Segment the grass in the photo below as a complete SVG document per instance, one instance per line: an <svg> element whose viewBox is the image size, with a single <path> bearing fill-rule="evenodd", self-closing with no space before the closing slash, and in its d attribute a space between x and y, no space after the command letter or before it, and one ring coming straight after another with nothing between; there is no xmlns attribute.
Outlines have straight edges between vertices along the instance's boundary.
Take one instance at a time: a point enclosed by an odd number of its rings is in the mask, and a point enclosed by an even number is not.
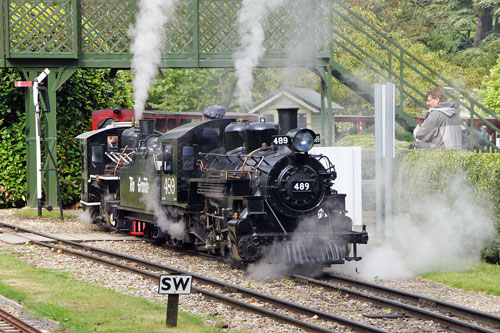
<svg viewBox="0 0 500 333"><path fill-rule="evenodd" d="M469 291L482 292L493 295L500 296L500 265L494 265L483 263L478 264L468 271L462 272L436 273L425 274L422 277L435 281L440 282L446 285L457 288Z"/></svg>
<svg viewBox="0 0 500 333"><path fill-rule="evenodd" d="M210 332L217 332L216 328L206 327L201 317L179 312L178 327L167 329L165 325L166 305L152 303L140 298L120 294L113 291L71 278L68 273L62 273L52 270L35 268L27 265L10 254L0 252L0 294L21 303L38 316L51 319L60 323L61 332Z"/></svg>
<svg viewBox="0 0 500 333"><path fill-rule="evenodd" d="M23 217L38 217L38 210L36 209L22 209L15 212L14 211L14 216ZM42 210L42 218L59 219L60 217L60 211L58 210L50 211L50 212L46 210ZM63 215L65 219L70 219L75 217L73 214L69 213L64 213L63 211Z"/></svg>

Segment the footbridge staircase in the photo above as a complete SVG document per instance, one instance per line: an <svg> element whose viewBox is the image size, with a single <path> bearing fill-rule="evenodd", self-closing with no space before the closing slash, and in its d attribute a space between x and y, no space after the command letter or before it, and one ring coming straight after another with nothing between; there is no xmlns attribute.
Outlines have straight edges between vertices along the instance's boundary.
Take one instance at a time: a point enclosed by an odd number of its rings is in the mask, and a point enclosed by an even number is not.
<svg viewBox="0 0 500 333"><path fill-rule="evenodd" d="M408 113L409 105L416 105L426 109L425 98L426 91L433 87L438 86L444 87L449 99L455 101L460 107L462 118L465 114L470 120L465 130L467 140L473 146L475 133L474 120L479 120L487 125L491 131L499 132L498 128L490 120L500 121L499 117L472 96L456 83L440 74L414 55L352 9L343 0L333 0L333 25L332 29L333 39L332 75L343 84L347 86L369 103L373 104L373 83L391 82L395 84L397 92L396 103L396 112L399 119L403 121L408 129L417 125L417 121ZM426 87L425 92L418 88L416 82L421 87ZM492 142L486 144L495 148Z"/></svg>

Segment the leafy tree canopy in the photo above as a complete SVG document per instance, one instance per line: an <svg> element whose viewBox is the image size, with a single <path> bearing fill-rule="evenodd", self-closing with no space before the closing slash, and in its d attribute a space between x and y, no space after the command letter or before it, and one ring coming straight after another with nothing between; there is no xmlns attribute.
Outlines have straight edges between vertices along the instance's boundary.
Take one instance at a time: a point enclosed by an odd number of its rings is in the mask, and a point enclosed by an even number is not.
<svg viewBox="0 0 500 333"><path fill-rule="evenodd" d="M500 114L500 57L498 57L497 64L491 69L490 74L484 81L483 85L480 92L480 95L487 107L489 108L498 114Z"/></svg>

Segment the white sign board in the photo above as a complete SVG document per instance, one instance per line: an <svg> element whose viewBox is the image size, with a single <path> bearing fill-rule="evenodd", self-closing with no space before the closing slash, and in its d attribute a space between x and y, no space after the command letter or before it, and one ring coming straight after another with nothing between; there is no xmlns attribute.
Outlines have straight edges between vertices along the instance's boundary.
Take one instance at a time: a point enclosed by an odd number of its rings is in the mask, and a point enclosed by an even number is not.
<svg viewBox="0 0 500 333"><path fill-rule="evenodd" d="M362 225L362 203L361 180L361 147L315 147L309 152L312 154L321 154L327 156L335 167L337 174L337 179L335 180L333 188L340 194L346 194L346 206L347 214L353 221L353 225Z"/></svg>
<svg viewBox="0 0 500 333"><path fill-rule="evenodd" d="M182 275L170 275L166 274L164 275L160 275L159 284L159 291L157 291L161 294L190 294L191 292L192 280L192 276Z"/></svg>

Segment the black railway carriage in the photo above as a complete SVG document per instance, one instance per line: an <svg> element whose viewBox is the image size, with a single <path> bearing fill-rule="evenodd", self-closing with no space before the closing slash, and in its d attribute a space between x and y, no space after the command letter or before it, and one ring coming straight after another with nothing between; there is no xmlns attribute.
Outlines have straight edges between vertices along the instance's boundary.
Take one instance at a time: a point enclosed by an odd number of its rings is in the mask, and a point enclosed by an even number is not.
<svg viewBox="0 0 500 333"><path fill-rule="evenodd" d="M215 119L180 126L162 135L155 134L151 120L141 120L139 128L120 125L82 134L78 137L82 144L83 171L82 176L82 205L90 211L92 220L111 228L137 235L143 235L154 239L234 258L243 262L253 262L264 256L271 262L327 265L357 259L356 244L368 242L367 231L355 232L345 210L345 195L337 193L332 187L336 176L335 168L325 156L308 154L317 136L309 129L295 129L293 123L287 132L279 135L279 125L271 123L252 123L243 120Z"/></svg>

